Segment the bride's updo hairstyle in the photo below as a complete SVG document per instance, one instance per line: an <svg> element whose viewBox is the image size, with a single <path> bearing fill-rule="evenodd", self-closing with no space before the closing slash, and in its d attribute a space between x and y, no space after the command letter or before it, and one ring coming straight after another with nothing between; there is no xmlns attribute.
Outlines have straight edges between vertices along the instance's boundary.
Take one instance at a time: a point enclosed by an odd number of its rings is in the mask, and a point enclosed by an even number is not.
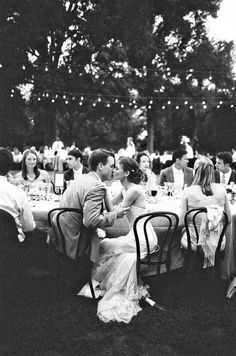
<svg viewBox="0 0 236 356"><path fill-rule="evenodd" d="M128 157L120 157L119 159L119 163L121 164L124 171L125 172L129 172L129 174L127 178L130 182L137 184L139 184L143 179L143 173L140 169L138 164L136 160L133 159Z"/></svg>

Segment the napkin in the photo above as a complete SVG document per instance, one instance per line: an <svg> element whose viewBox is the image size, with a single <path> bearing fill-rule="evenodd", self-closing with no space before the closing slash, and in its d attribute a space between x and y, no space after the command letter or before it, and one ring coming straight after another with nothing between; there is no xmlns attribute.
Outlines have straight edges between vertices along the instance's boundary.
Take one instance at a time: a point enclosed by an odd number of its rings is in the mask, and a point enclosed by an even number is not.
<svg viewBox="0 0 236 356"><path fill-rule="evenodd" d="M230 284L228 288L226 297L228 298L232 298L236 291L236 277L234 277Z"/></svg>

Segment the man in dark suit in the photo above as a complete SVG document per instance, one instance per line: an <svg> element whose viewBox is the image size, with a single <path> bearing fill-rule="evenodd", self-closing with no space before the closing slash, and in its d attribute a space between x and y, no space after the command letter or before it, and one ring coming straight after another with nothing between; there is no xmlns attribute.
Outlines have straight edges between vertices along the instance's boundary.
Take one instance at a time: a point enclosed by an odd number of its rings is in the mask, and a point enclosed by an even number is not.
<svg viewBox="0 0 236 356"><path fill-rule="evenodd" d="M160 172L160 185L164 185L165 182L171 182L176 184L184 188L185 185L190 186L193 180L193 169L187 167L188 164L187 151L181 148L174 151L172 159L173 164L169 167L164 169Z"/></svg>
<svg viewBox="0 0 236 356"><path fill-rule="evenodd" d="M232 156L230 152L220 152L217 154L215 168L216 166L215 178L215 182L217 183L221 183L225 185L230 185L231 182L236 183L236 172L231 169L232 161Z"/></svg>
<svg viewBox="0 0 236 356"><path fill-rule="evenodd" d="M72 259L76 259L78 266L76 276L76 291L78 292L89 280L92 264L98 262L99 252L99 238L97 234L97 228L102 228L113 225L117 217L121 217L130 209L119 206L113 208L113 206L106 207L107 211L103 210L104 200L106 193L106 188L103 182L112 179L115 162L114 155L110 152L100 149L92 152L89 159L90 173L81 175L71 183L69 187L64 193L60 202L60 207L67 208L76 208L82 211L81 216L73 212L68 212L60 218L62 231L65 237L66 255ZM62 252L61 245L60 236L56 222L56 216L54 216L52 227L49 232L50 238L50 243L60 252Z"/></svg>
<svg viewBox="0 0 236 356"><path fill-rule="evenodd" d="M83 164L83 156L82 152L78 149L72 149L74 150L70 150L67 155L66 160L69 170L65 171L64 176L65 181L67 181L74 180L74 179L82 174L85 174L89 172L88 168L84 167Z"/></svg>

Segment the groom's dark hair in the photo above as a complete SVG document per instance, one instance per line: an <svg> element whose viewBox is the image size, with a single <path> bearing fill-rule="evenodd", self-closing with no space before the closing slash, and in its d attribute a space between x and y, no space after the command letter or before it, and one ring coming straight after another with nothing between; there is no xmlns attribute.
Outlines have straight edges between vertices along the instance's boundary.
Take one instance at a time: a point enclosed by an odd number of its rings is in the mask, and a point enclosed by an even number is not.
<svg viewBox="0 0 236 356"><path fill-rule="evenodd" d="M88 163L89 167L91 171L96 171L99 163L102 163L103 165L107 164L108 158L110 156L112 156L115 160L115 155L111 152L104 149L97 149L92 152L89 158Z"/></svg>

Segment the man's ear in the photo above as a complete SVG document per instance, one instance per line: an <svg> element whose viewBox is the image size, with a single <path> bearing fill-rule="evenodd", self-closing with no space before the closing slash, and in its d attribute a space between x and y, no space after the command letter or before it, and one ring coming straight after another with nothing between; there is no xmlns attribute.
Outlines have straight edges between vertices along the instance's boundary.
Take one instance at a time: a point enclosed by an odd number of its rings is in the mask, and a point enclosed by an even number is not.
<svg viewBox="0 0 236 356"><path fill-rule="evenodd" d="M125 172L124 173L125 177L127 177L131 174L129 173L131 172L127 171Z"/></svg>
<svg viewBox="0 0 236 356"><path fill-rule="evenodd" d="M100 162L98 165L98 169L101 171L103 166L104 165Z"/></svg>

